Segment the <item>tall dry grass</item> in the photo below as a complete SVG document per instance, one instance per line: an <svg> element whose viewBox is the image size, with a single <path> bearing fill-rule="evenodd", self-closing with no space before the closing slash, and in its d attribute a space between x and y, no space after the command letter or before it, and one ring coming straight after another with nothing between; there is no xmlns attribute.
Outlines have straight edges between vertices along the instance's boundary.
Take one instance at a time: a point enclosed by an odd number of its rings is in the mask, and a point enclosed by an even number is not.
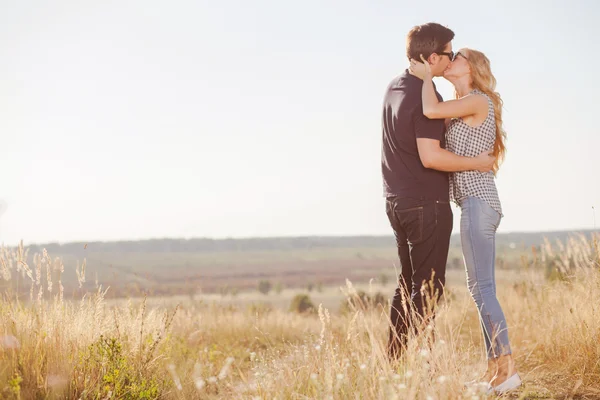
<svg viewBox="0 0 600 400"><path fill-rule="evenodd" d="M166 309L148 307L145 301L124 301L116 307L107 305L102 287L77 301L64 299L59 278L65 272L61 262L45 253L30 258L25 248L2 249L0 266L3 279L14 279L18 273L31 286L29 299L17 300L11 292L5 293L0 305L0 398L145 399L329 399L425 399L484 398L482 387L473 386L465 390L463 383L477 377L485 368L484 352L476 309L464 287L451 288L441 303L435 326L437 340L431 349L423 349L415 339L400 362L390 363L385 354L388 314L387 308L338 314L321 307L315 313L299 315L279 310L217 306L191 302ZM566 243L556 244L545 243L541 252L524 257L521 280L498 288L499 297L507 316L512 347L525 385L514 397L531 398L600 398L600 254L595 241L576 236ZM348 297L356 296L350 282L344 289ZM85 279L84 266L76 268L79 280Z"/></svg>

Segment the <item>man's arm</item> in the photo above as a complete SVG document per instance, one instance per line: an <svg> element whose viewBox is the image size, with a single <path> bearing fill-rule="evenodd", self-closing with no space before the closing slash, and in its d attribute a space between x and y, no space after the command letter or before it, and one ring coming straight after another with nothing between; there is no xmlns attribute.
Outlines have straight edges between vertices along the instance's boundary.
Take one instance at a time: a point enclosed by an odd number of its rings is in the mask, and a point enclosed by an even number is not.
<svg viewBox="0 0 600 400"><path fill-rule="evenodd" d="M422 163L425 167L442 171L451 172L455 172L471 170L478 170L481 172L486 172L491 171L495 158L489 155L485 152L476 157L467 157L459 156L440 147L440 141L444 138L445 132L445 124L443 119L431 119L423 115L421 107L417 107L413 112L413 120L418 152Z"/></svg>
<svg viewBox="0 0 600 400"><path fill-rule="evenodd" d="M440 141L435 139L423 138L417 138L417 145L420 158L423 165L427 168L448 172L455 172L471 170L477 170L481 172L488 172L492 170L492 166L496 158L490 155L491 151L482 152L478 157L465 157L457 155L440 147Z"/></svg>

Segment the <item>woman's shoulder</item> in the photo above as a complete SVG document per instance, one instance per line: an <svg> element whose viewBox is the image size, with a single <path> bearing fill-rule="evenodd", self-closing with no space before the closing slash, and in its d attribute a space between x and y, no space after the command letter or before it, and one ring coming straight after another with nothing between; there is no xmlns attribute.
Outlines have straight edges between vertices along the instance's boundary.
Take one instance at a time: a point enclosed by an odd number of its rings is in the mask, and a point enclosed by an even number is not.
<svg viewBox="0 0 600 400"><path fill-rule="evenodd" d="M488 108L489 109L493 110L493 103L492 99L488 94L483 91L478 89L474 89L471 93L473 95L477 95L482 97L482 103L484 98L487 102Z"/></svg>
<svg viewBox="0 0 600 400"><path fill-rule="evenodd" d="M483 91L479 89L474 89L471 91L471 95L478 95L483 97L489 101L491 101L491 98L488 94Z"/></svg>

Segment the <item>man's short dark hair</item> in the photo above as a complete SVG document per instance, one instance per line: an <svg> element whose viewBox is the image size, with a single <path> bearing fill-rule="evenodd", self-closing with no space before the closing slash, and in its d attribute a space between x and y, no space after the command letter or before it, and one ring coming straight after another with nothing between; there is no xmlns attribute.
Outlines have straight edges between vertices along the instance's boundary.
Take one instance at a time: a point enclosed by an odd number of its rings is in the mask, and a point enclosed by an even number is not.
<svg viewBox="0 0 600 400"><path fill-rule="evenodd" d="M437 23L432 22L413 27L406 37L406 50L408 59L420 60L420 55L422 54L424 58L428 58L432 53L440 53L448 43L452 41L455 35L453 31L448 28Z"/></svg>

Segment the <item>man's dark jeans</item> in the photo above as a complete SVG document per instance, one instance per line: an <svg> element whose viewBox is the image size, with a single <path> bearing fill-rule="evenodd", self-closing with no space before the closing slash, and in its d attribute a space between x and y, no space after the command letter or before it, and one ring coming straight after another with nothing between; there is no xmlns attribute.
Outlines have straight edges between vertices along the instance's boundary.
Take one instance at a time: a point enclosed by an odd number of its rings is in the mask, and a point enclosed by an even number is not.
<svg viewBox="0 0 600 400"><path fill-rule="evenodd" d="M443 292L448 252L453 223L453 214L448 201L425 200L393 197L386 199L386 211L395 235L402 270L398 280L398 286L393 297L390 314L391 326L389 334L388 351L391 358L397 358L407 343L410 327L416 332L430 322L435 314L435 307Z"/></svg>

